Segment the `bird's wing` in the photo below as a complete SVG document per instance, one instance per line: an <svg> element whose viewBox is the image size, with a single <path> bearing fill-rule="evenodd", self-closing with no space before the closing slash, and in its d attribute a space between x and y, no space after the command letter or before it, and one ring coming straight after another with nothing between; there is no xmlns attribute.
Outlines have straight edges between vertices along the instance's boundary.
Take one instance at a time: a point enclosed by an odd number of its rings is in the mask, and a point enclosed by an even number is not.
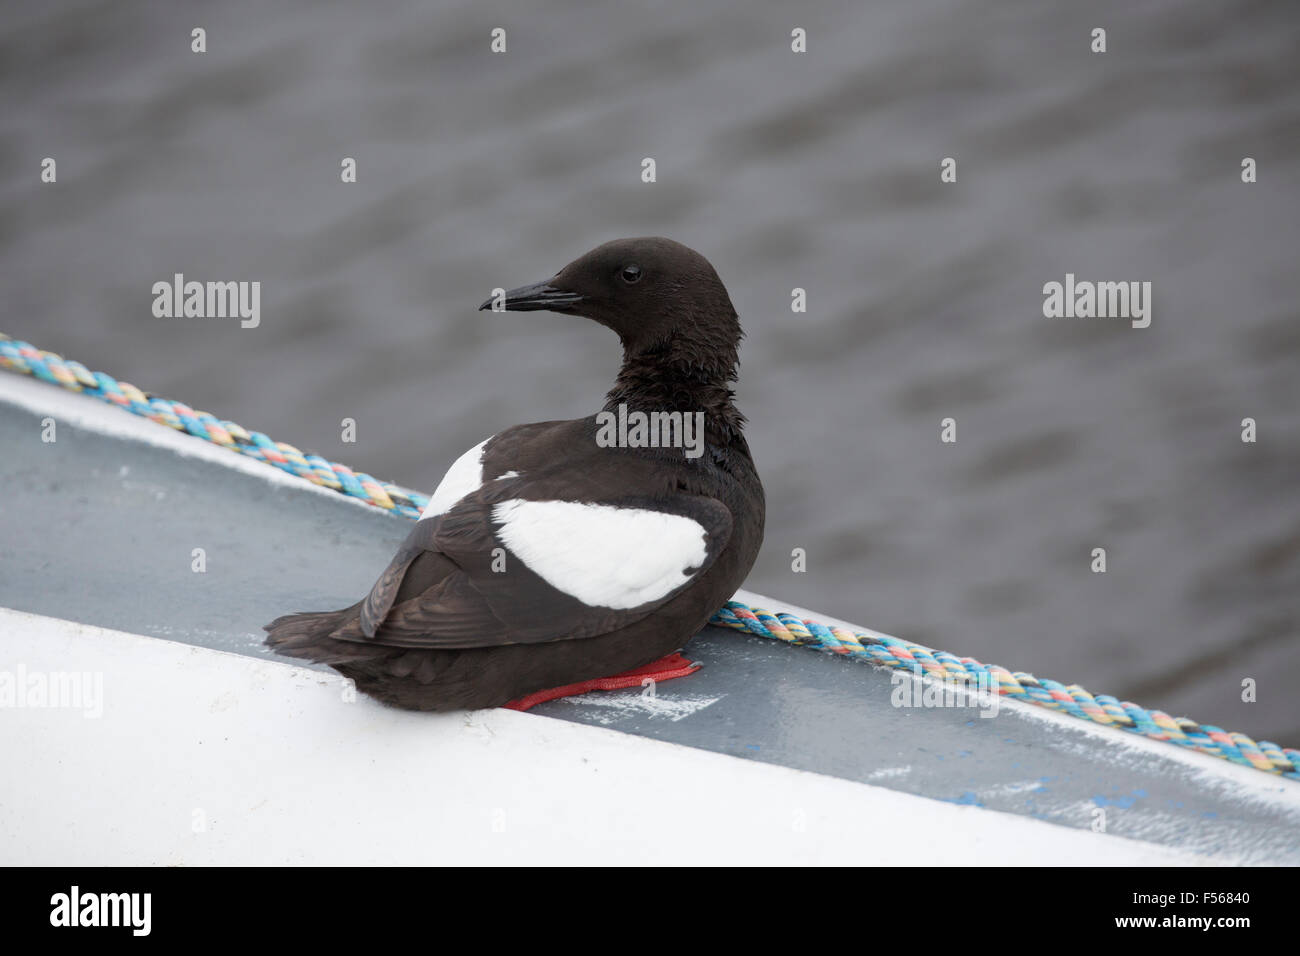
<svg viewBox="0 0 1300 956"><path fill-rule="evenodd" d="M731 534L732 515L717 499L677 490L645 497L611 497L595 482L576 481L578 493L561 500L538 498L539 482L513 479L492 482L463 498L440 517L419 522L361 606L361 620L334 633L335 638L406 647L452 649L594 637L645 617L705 572L724 548ZM408 574L421 564L437 568L436 576L418 593L398 601Z"/></svg>
<svg viewBox="0 0 1300 956"><path fill-rule="evenodd" d="M360 628L367 637L373 637L393 606L406 576L416 558L428 551L434 550L433 540L437 530L437 520L419 520L360 606Z"/></svg>

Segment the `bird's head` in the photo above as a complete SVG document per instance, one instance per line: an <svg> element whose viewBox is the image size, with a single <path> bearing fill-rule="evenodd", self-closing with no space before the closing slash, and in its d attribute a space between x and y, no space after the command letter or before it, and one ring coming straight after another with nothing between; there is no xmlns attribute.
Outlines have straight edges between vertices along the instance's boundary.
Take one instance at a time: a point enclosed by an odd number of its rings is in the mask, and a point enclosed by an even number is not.
<svg viewBox="0 0 1300 956"><path fill-rule="evenodd" d="M734 353L742 333L729 295L711 264L699 253L675 241L659 237L617 239L599 246L572 262L546 281L513 289L482 303L480 310L509 311L545 310L587 317L617 332L629 356L683 348Z"/></svg>

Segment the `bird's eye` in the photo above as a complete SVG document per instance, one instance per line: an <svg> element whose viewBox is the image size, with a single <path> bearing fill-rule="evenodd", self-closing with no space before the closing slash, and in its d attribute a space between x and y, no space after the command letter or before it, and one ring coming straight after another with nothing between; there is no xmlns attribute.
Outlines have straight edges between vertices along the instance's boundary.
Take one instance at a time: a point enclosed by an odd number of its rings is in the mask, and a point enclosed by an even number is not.
<svg viewBox="0 0 1300 956"><path fill-rule="evenodd" d="M632 264L628 264L622 270L621 275L625 283L632 284L638 281L641 277L642 272L639 266Z"/></svg>

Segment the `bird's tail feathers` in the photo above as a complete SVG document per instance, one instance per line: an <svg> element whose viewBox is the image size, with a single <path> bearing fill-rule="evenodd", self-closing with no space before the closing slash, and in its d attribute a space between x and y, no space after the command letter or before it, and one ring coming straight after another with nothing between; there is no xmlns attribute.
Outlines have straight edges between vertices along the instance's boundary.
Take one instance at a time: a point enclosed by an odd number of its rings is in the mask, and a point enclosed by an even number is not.
<svg viewBox="0 0 1300 956"><path fill-rule="evenodd" d="M283 655L328 664L345 663L373 656L375 648L348 640L341 640L336 635L357 630L358 605L336 611L296 613L279 617L264 628L268 633L264 644Z"/></svg>

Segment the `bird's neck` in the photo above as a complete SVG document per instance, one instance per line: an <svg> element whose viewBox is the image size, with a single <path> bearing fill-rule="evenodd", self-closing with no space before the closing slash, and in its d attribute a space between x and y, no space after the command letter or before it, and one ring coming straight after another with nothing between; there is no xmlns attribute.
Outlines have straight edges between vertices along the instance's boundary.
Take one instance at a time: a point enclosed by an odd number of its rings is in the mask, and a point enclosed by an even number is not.
<svg viewBox="0 0 1300 956"><path fill-rule="evenodd" d="M613 387L607 395L605 411L617 412L619 405L625 405L629 411L704 413L706 441L719 446L744 443L741 435L745 418L735 406L731 384L736 378L737 353L735 348L701 350L679 339L663 347L637 352L625 351L623 363Z"/></svg>

